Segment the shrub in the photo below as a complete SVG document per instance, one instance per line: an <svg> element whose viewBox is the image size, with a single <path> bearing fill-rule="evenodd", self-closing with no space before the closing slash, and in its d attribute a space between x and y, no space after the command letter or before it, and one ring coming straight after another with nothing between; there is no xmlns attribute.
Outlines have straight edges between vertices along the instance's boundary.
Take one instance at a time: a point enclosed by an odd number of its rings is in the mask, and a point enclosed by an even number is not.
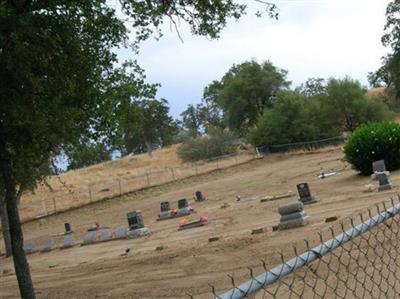
<svg viewBox="0 0 400 299"><path fill-rule="evenodd" d="M372 123L364 124L359 127L352 133L347 142L344 149L347 161L351 163L356 170L360 171L360 174L367 175L372 173L372 162L383 159L388 170L394 170L400 168L400 125L392 122L384 122L382 123Z"/></svg>
<svg viewBox="0 0 400 299"><path fill-rule="evenodd" d="M195 138L191 138L178 147L177 152L178 156L185 162L190 162L207 159L228 154L235 152L236 148L235 144L236 138L232 133L224 131L214 131L211 136L206 136Z"/></svg>

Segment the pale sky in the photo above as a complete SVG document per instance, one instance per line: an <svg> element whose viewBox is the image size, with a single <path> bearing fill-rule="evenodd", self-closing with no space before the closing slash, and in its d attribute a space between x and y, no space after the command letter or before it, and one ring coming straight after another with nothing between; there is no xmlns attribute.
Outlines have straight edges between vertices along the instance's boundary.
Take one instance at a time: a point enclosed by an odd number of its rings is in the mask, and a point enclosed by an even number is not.
<svg viewBox="0 0 400 299"><path fill-rule="evenodd" d="M149 40L142 45L138 59L139 64L146 70L148 82L162 84L157 95L168 100L173 117L178 117L188 104L195 104L200 102L204 88L213 80L219 80L231 66L253 58L260 62L268 59L275 65L288 71L288 80L292 81L293 88L311 77L343 77L347 75L361 81L364 85L368 84L366 76L368 72L376 70L380 65L380 58L388 51L380 44L385 22L385 9L390 0L301 0L273 1L279 7L279 20L272 20L266 16L259 18L254 16L254 0L241 0L253 6L247 16L236 22L232 20L221 34L220 39L211 41L204 37L192 36L186 26L182 24L179 30L183 39L183 43L169 25L165 26L164 36L159 41ZM126 51L120 53L121 58L128 58Z"/></svg>

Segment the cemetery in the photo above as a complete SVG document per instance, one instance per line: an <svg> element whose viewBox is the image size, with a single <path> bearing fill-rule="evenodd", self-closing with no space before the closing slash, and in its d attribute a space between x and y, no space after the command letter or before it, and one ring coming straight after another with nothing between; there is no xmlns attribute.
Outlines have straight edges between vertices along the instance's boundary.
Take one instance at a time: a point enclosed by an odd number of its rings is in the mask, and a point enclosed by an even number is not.
<svg viewBox="0 0 400 299"><path fill-rule="evenodd" d="M253 261L262 258L267 254L272 257L271 264L277 264L280 260L278 256L275 260L273 253L278 250L290 256L292 243L304 246L304 239L316 237L318 232L337 227L350 215L364 211L371 206L396 196L400 175L395 170L389 174L381 162L374 164L375 177L361 176L342 161L342 151L338 148L328 148L311 153L277 154L213 174L209 174L163 187L95 204L24 224L24 248L32 268L32 273L43 298L56 297L60 290L69 290L71 297L105 295L111 297L183 298L190 291L196 289L199 294L210 291L203 287L212 282L223 288L229 287L229 282L226 278L233 264L237 275ZM7 274L12 268L12 260L0 257L0 283L6 295L14 295L16 283L14 276ZM316 176L322 164L329 172L341 173L321 179ZM78 292L74 287L74 279L69 279L70 275L83 282ZM374 186L374 192L364 193L366 183ZM238 193L241 197L240 201L235 200ZM52 284L57 284L57 289L52 288ZM168 221L157 221L165 217Z"/></svg>

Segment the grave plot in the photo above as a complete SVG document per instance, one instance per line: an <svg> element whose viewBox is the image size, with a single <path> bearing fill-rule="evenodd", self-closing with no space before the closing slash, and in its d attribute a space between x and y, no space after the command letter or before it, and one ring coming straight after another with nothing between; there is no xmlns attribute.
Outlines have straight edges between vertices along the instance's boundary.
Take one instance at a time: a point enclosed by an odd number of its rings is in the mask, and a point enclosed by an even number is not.
<svg viewBox="0 0 400 299"><path fill-rule="evenodd" d="M177 209L171 209L170 202L166 201L165 202L161 202L160 207L160 213L157 220L163 220L170 219L175 217L177 212Z"/></svg>
<svg viewBox="0 0 400 299"><path fill-rule="evenodd" d="M199 220L189 221L185 220L187 219L183 219L179 222L178 229L179 230L181 230L193 228L203 226L207 224L208 224L208 216L204 216L206 215L202 216L201 216Z"/></svg>
<svg viewBox="0 0 400 299"><path fill-rule="evenodd" d="M278 210L279 214L281 215L280 219L279 228L280 230L287 229L304 226L309 223L309 217L304 211L304 206L302 202L296 202L289 204L280 206Z"/></svg>
<svg viewBox="0 0 400 299"><path fill-rule="evenodd" d="M114 235L114 239L121 239L126 238L127 234L127 228L125 227L121 227L116 230Z"/></svg>
<svg viewBox="0 0 400 299"><path fill-rule="evenodd" d="M188 200L185 198L178 200L178 208L176 214L178 216L184 216L189 215L194 212L194 210L189 204Z"/></svg>
<svg viewBox="0 0 400 299"><path fill-rule="evenodd" d="M39 251L43 253L45 252L49 252L54 249L54 241L51 239L47 239L46 241L45 239L42 249Z"/></svg>
<svg viewBox="0 0 400 299"><path fill-rule="evenodd" d="M84 237L83 241L82 246L92 244L96 242L97 240L97 231L88 231L84 236Z"/></svg>
<svg viewBox="0 0 400 299"><path fill-rule="evenodd" d="M129 227L127 231L127 238L135 238L150 234L149 228L145 227L144 223L143 216L140 210L136 210L136 211L128 213L127 215Z"/></svg>
<svg viewBox="0 0 400 299"><path fill-rule="evenodd" d="M61 246L60 249L65 249L73 247L75 244L75 239L73 235L68 235L70 236L65 237Z"/></svg>
<svg viewBox="0 0 400 299"><path fill-rule="evenodd" d="M97 241L102 242L113 240L112 239L112 230L110 229L103 229L99 231L99 240Z"/></svg>
<svg viewBox="0 0 400 299"><path fill-rule="evenodd" d="M28 242L23 245L23 249L26 254L30 254L36 252L37 250L35 244L32 242Z"/></svg>

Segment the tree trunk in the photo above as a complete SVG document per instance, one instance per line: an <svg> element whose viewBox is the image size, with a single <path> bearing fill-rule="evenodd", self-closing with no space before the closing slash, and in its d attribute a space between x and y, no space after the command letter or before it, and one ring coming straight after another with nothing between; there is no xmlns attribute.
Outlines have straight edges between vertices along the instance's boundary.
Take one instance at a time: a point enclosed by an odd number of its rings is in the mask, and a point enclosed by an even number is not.
<svg viewBox="0 0 400 299"><path fill-rule="evenodd" d="M4 199L0 199L0 216L2 231L5 247L5 256L9 258L12 254L11 237L10 239L9 225L7 212L6 207L6 203Z"/></svg>
<svg viewBox="0 0 400 299"><path fill-rule="evenodd" d="M147 141L145 143L147 148L147 152L150 157L152 157L152 150L151 143Z"/></svg>
<svg viewBox="0 0 400 299"><path fill-rule="evenodd" d="M35 297L34 290L29 267L23 247L23 235L17 205L17 198L16 183L14 178L13 167L11 159L8 153L3 157L1 165L0 164L2 173L5 190L5 198L9 223L13 257L15 272L17 277L21 298L26 299L34 299Z"/></svg>

